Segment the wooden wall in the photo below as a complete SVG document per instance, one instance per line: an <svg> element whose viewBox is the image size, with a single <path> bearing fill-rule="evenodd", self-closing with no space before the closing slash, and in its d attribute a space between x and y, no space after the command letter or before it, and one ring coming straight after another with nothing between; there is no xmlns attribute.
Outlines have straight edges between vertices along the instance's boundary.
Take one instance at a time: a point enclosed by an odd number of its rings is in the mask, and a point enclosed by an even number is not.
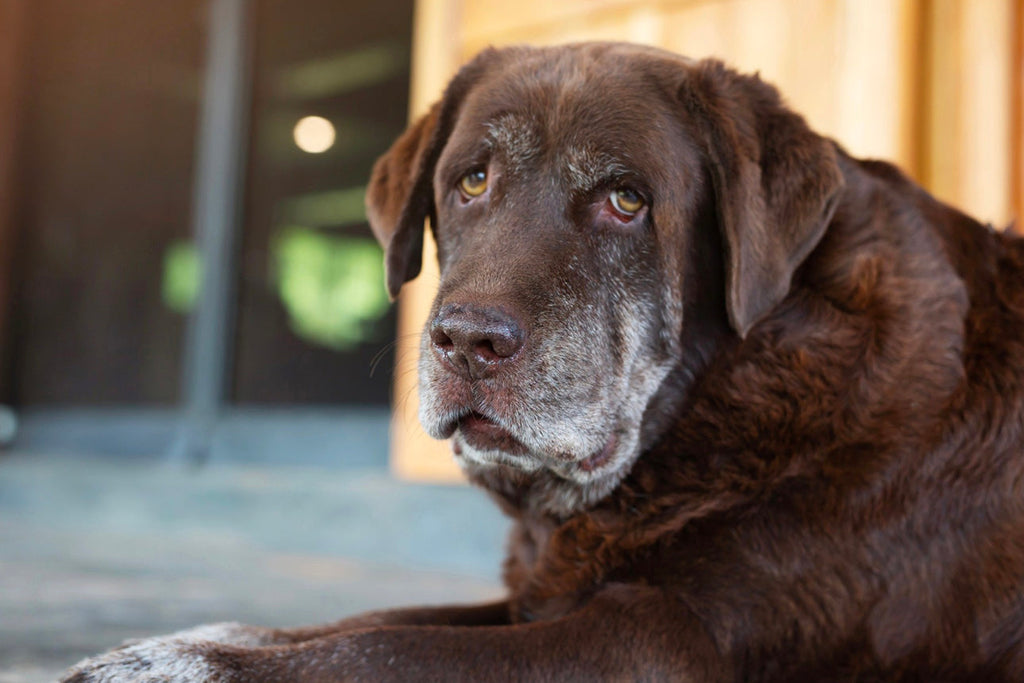
<svg viewBox="0 0 1024 683"><path fill-rule="evenodd" d="M928 43L922 65L922 76L927 85L924 101L926 105L921 121L923 131L920 179L937 196L962 208L981 219L1003 226L1021 211L1021 139L1020 120L1022 65L1020 42L1023 3L1018 0L930 0L926 17Z"/></svg>
<svg viewBox="0 0 1024 683"><path fill-rule="evenodd" d="M1021 213L1024 190L1022 83L1024 0L559 0L517 0L512 5L486 0L418 0L414 46L412 116L422 113L438 96L456 67L485 46L515 43L548 44L590 39L635 41L657 45L694 57L717 56L745 71L757 71L780 88L792 107L804 114L815 129L839 140L854 154L892 159L943 199L1000 226ZM428 480L451 480L459 477L445 443L431 441L418 426L415 368L419 335L438 277L432 253L427 253L423 274L402 293L392 438L393 468L400 476Z"/></svg>

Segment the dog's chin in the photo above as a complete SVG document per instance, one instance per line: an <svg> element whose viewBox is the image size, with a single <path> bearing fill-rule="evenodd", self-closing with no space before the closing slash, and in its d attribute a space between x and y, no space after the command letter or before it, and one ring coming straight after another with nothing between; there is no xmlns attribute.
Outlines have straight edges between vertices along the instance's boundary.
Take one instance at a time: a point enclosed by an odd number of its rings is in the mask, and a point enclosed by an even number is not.
<svg viewBox="0 0 1024 683"><path fill-rule="evenodd" d="M528 452L510 453L504 450L490 449L482 449L469 443L461 431L456 431L451 440L452 451L456 461L464 470L486 468L510 468L525 474L532 474L544 469L544 461Z"/></svg>
<svg viewBox="0 0 1024 683"><path fill-rule="evenodd" d="M452 450L457 463L474 480L487 473L497 474L515 472L517 480L526 481L545 492L538 499L544 511L562 516L571 514L594 504L611 492L627 474L636 456L638 435L627 430L617 430L610 433L601 447L585 454L547 453L542 449L532 449L496 423L476 414L472 414L459 420L451 435Z"/></svg>

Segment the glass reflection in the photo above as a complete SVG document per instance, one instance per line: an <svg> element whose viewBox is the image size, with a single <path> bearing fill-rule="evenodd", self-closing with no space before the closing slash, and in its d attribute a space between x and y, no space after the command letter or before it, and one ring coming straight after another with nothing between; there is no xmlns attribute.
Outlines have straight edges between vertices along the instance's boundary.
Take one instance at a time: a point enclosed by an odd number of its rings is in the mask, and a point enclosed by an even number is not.
<svg viewBox="0 0 1024 683"><path fill-rule="evenodd" d="M353 348L362 343L381 340L382 331L376 324L387 311L389 303L383 285L384 275L382 250L371 238L330 235L299 226L291 226L280 231L273 240L273 276L280 298L288 312L290 328L299 336L314 343L341 351Z"/></svg>

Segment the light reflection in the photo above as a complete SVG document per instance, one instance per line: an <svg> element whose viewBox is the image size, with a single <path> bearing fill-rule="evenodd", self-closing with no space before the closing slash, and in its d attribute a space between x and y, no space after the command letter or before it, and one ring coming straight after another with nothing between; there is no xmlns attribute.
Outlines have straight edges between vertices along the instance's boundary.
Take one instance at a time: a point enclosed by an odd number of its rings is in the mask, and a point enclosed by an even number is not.
<svg viewBox="0 0 1024 683"><path fill-rule="evenodd" d="M193 311L199 294L201 279L199 255L195 244L190 241L176 241L169 246L164 254L161 293L164 305L178 313L187 314Z"/></svg>
<svg viewBox="0 0 1024 683"><path fill-rule="evenodd" d="M384 278L383 254L374 239L351 236L332 235L300 226L290 226L279 231L273 240L274 274L279 296L289 315L290 326L297 335L311 342L337 350L346 350L374 339L378 331L376 323L388 310L389 302L382 283Z"/></svg>
<svg viewBox="0 0 1024 683"><path fill-rule="evenodd" d="M334 145L336 138L336 132L332 123L323 117L315 116L308 116L299 120L294 129L293 134L296 145L305 152L315 154L326 152Z"/></svg>
<svg viewBox="0 0 1024 683"><path fill-rule="evenodd" d="M355 186L346 188L329 190L295 196L284 201L280 208L282 220L292 224L314 227L336 227L361 223L366 220L365 205L366 186Z"/></svg>
<svg viewBox="0 0 1024 683"><path fill-rule="evenodd" d="M306 62L297 66L291 65L278 71L273 79L273 88L282 98L290 100L311 100L342 95L398 77L408 69L409 59L409 49L406 43L388 41Z"/></svg>

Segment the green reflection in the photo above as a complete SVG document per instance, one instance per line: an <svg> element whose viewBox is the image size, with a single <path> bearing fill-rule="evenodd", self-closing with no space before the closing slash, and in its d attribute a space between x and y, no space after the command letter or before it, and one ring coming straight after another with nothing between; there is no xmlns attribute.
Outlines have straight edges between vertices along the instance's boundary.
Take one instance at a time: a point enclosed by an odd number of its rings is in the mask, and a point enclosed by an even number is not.
<svg viewBox="0 0 1024 683"><path fill-rule="evenodd" d="M275 91L285 99L312 99L336 96L370 85L386 81L400 74L408 68L408 48L401 44L388 42L371 45L357 50L341 53L325 58L311 61L279 71L274 79Z"/></svg>
<svg viewBox="0 0 1024 683"><path fill-rule="evenodd" d="M288 313L292 330L306 340L338 350L349 349L374 337L374 324L388 309L388 300L382 283L384 278L382 251L375 241L369 238L329 235L304 227L291 226L283 229L275 236L272 247L278 293Z"/></svg>
<svg viewBox="0 0 1024 683"><path fill-rule="evenodd" d="M341 189L325 191L303 195L284 201L282 208L282 217L284 221L302 225L318 227L351 225L365 221L365 185Z"/></svg>
<svg viewBox="0 0 1024 683"><path fill-rule="evenodd" d="M187 315L195 308L200 286L200 272L198 252L194 244L188 240L171 243L164 254L161 293L164 304L173 311Z"/></svg>

